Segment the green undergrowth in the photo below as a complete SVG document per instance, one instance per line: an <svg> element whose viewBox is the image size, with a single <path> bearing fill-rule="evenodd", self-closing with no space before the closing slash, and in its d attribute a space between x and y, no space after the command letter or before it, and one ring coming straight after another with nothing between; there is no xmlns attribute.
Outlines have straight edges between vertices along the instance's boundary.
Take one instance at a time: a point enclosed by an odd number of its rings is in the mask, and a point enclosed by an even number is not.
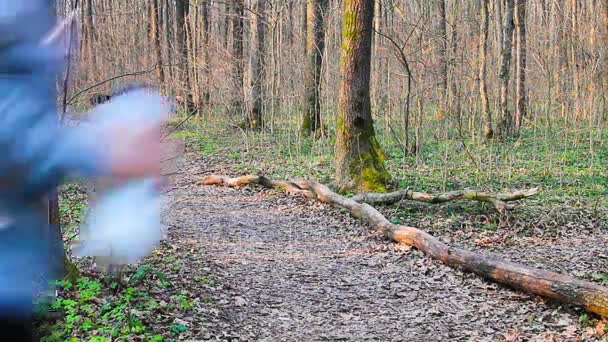
<svg viewBox="0 0 608 342"><path fill-rule="evenodd" d="M386 166L400 188L408 187L419 191L438 192L470 188L496 192L535 187L542 187L542 193L529 201L543 205L558 204L577 207L590 206L608 207L608 130L590 132L582 131L568 134L556 128L550 133L524 130L519 138L515 141L486 143L466 140L464 146L459 139L430 139L422 145L420 155L404 155L402 149L380 131L378 135L382 147L387 156ZM333 181L335 150L333 132L327 137L319 139L304 137L292 132L275 129L274 132L248 133L223 127L220 123L206 125L191 124L179 135L188 137L191 147L207 156L223 157L234 160L235 171L240 173L261 171L277 178L314 177L329 183Z"/></svg>
<svg viewBox="0 0 608 342"><path fill-rule="evenodd" d="M589 130L570 127L543 129L524 129L517 139L503 142L495 141L488 143L475 138L458 139L459 134L448 132L449 138L435 138L430 131L421 134L428 137L420 147L419 155L404 155L403 150L383 128L381 121L377 126L379 141L387 157L386 166L397 188L409 188L417 191L434 193L469 188L492 192L503 192L540 187L540 194L522 201L515 213L518 218L533 218L559 208L558 215L571 215L563 220L575 219L581 213L598 222L604 221L608 216L608 130ZM208 120L203 123L189 123L181 134L188 137L190 148L217 162L227 162L232 176L258 172L278 179L314 178L332 186L334 178L335 133L330 126L325 137L316 139L299 135L296 123L285 122L261 133L250 133L231 128L225 122ZM499 219L488 204L456 202L437 206L411 204L399 214L404 217L426 216L430 214L451 216L461 213L489 215L491 223Z"/></svg>
<svg viewBox="0 0 608 342"><path fill-rule="evenodd" d="M175 255L175 250L164 242L154 253L137 265L124 267L112 276L94 271L90 258L72 259L80 270L80 275L72 280L65 279L57 282L58 295L54 301L40 300L36 305L35 310L38 316L37 329L42 342L78 342L135 341L164 342L181 341L192 327L174 317L194 316L203 303L188 292L199 285L209 286L213 282L198 275L199 281L187 280L196 284L187 284L174 274L185 267L182 260ZM73 240L78 238L78 227L87 208L86 194L81 184L74 182L60 188L60 210L63 226L64 240L67 248Z"/></svg>
<svg viewBox="0 0 608 342"><path fill-rule="evenodd" d="M80 277L74 282L66 280L58 282L59 294L57 299L52 305L51 310L59 313L62 318L54 322L47 322L40 328L44 333L43 342L66 341L103 341L126 340L133 338L148 341L171 341L172 339L163 337L163 335L155 332L148 324L151 318L158 314L158 310L162 309L157 298L153 294L156 288L166 288L172 285L163 273L154 269L152 265L142 265L137 268L128 272L124 282L110 277L96 274Z"/></svg>
<svg viewBox="0 0 608 342"><path fill-rule="evenodd" d="M171 250L161 247L158 258L154 256L135 266L131 266L122 270L118 275L110 276L95 272L86 272L74 281L64 280L58 282L58 296L48 310L54 314L54 319L44 318L39 325L38 329L42 336L41 342L126 341L172 342L183 340L183 334L188 333L192 327L176 318L195 315L200 306L205 304L190 294L192 287L175 280L169 275L180 261L176 258L170 256ZM211 281L204 279L208 285Z"/></svg>

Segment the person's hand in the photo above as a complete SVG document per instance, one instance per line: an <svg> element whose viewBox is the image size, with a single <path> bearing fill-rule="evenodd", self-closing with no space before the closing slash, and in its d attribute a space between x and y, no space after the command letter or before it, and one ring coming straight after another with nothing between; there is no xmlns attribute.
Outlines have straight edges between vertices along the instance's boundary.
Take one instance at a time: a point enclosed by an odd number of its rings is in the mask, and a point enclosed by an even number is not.
<svg viewBox="0 0 608 342"><path fill-rule="evenodd" d="M102 133L105 144L105 151L103 151L109 164L109 169L112 177L120 178L124 179L146 177L151 176L156 177L160 177L160 124L145 124L144 122L143 126L135 127L130 127L125 124L115 124L103 129Z"/></svg>

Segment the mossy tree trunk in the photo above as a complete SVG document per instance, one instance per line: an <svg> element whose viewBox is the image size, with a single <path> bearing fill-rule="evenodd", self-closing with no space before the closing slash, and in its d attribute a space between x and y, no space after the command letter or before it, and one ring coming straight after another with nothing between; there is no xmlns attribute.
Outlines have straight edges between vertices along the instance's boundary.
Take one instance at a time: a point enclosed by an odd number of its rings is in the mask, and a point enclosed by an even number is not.
<svg viewBox="0 0 608 342"><path fill-rule="evenodd" d="M321 72L325 46L324 14L327 8L328 0L307 0L306 50L305 103L304 115L301 130L304 135L309 135L314 133L321 129L321 104L320 100L321 84Z"/></svg>
<svg viewBox="0 0 608 342"><path fill-rule="evenodd" d="M251 84L253 104L247 115L246 125L248 129L255 130L261 129L263 125L263 108L264 102L263 85L265 78L266 48L265 40L266 36L265 13L266 0L256 0L254 4L252 17L251 36L252 47L251 48L252 55L251 64Z"/></svg>
<svg viewBox="0 0 608 342"><path fill-rule="evenodd" d="M369 0L344 0L343 39L341 61L341 79L339 93L339 114L337 122L336 161L336 180L341 192L352 191L365 192L369 191L378 192L386 191L390 176L384 166L385 157L376 138L371 113L370 90L371 51L374 2Z"/></svg>

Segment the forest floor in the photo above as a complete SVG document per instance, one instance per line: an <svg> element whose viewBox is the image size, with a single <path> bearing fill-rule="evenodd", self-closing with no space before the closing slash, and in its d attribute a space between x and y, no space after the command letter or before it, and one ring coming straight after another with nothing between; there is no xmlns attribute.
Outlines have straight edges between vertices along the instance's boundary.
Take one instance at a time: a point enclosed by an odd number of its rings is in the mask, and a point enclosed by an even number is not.
<svg viewBox="0 0 608 342"><path fill-rule="evenodd" d="M165 190L166 204L162 221L167 230L165 240L154 255L126 272L121 283L109 283L100 276L85 270L74 290L66 289L62 296L99 309L80 308L72 314L77 322L61 333L96 342L92 337L110 334L119 340L170 341L226 340L231 341L469 341L544 341L601 340L606 338L607 324L577 308L565 306L482 280L477 276L447 267L414 249L390 243L344 212L317 202L254 186L237 189L195 185L203 175L220 174L236 176L264 167L241 159L243 146L238 144L222 146L221 153L207 153L191 139L186 152L180 157L182 146L174 143L163 159L170 159L163 172L172 174L171 182ZM602 220L584 211L552 210L535 218L533 227L525 227L530 222L516 217L509 223L496 223L491 208L480 204L457 204L436 206L413 205L407 209L381 208L388 218L399 219L411 213L417 225L450 244L496 255L509 260L598 282L608 284L608 230ZM90 287L96 288L94 298L87 297L81 302L83 292ZM111 326L122 327L120 332L111 330Z"/></svg>
<svg viewBox="0 0 608 342"><path fill-rule="evenodd" d="M206 298L207 316L185 314L182 319L193 328L181 337L195 339L212 338L258 341L415 340L511 340L535 338L541 340L582 337L588 340L597 337L597 332L582 312L488 282L445 266L412 249L388 243L346 214L325 205L257 187L248 187L240 190L193 185L203 175L223 173L235 175L235 167L219 156L202 156L197 153L188 153L173 191L171 209L164 214L169 228L169 242L178 259L185 259L183 277L209 278L212 273L213 285L201 293L190 293L195 297ZM565 225L551 238L506 236L506 232L489 236L484 232L444 232L441 237L450 243L497 254L510 260L586 278L592 278L593 270L608 270L608 236L602 227L581 225ZM195 259L200 266L192 268Z"/></svg>

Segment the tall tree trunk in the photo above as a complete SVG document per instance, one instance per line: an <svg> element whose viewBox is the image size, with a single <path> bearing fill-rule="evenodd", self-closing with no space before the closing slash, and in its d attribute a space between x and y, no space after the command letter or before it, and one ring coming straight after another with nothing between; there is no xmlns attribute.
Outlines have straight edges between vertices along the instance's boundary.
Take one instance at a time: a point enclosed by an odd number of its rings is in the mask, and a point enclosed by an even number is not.
<svg viewBox="0 0 608 342"><path fill-rule="evenodd" d="M371 113L370 92L371 48L374 5L373 1L365 0L344 0L343 41L341 55L341 80L339 90L339 113L337 125L336 180L341 191L386 191L390 176L384 166L385 157L375 136Z"/></svg>
<svg viewBox="0 0 608 342"><path fill-rule="evenodd" d="M293 35L294 17L294 4L292 1L288 1L286 5L287 7L287 17L285 21L285 25L286 41L288 46L291 47L293 46L294 34Z"/></svg>
<svg viewBox="0 0 608 342"><path fill-rule="evenodd" d="M439 57L439 71L441 80L439 84L439 95L438 118L443 120L447 106L448 76L447 64L448 58L448 45L446 9L446 4L445 0L434 0L437 8L437 45Z"/></svg>
<svg viewBox="0 0 608 342"><path fill-rule="evenodd" d="M456 69L452 64L457 64L455 63L448 64L449 86L447 97L448 97L448 113L453 113L457 115L460 121L461 109L461 99L458 93L459 85ZM451 30L450 39L450 52L449 59L456 61L458 56L458 32L457 19L460 8L460 3L454 3L452 10L452 17L450 23Z"/></svg>
<svg viewBox="0 0 608 342"><path fill-rule="evenodd" d="M96 41L96 33L94 25L93 16L93 9L92 0L84 0L83 5L81 9L82 23L82 43L80 47L80 51L82 56L87 60L89 67L88 73L84 73L85 80L86 79L90 78L93 71L96 65L96 57L93 51L94 42Z"/></svg>
<svg viewBox="0 0 608 342"><path fill-rule="evenodd" d="M161 30L161 22L159 10L159 5L158 0L151 0L150 11L151 21L151 30L150 30L154 46L155 53L157 62L157 73L160 85L164 85L165 81L164 69L163 65L162 56L161 38L160 34Z"/></svg>
<svg viewBox="0 0 608 342"><path fill-rule="evenodd" d="M301 129L303 134L308 135L322 128L321 117L321 103L320 99L321 91L321 73L325 47L325 38L324 19L328 1L326 0L308 0L307 4L308 8L307 13L306 51L307 51L305 75L305 110Z"/></svg>
<svg viewBox="0 0 608 342"><path fill-rule="evenodd" d="M491 4L492 6L495 24L495 43L498 48L502 47L503 37L503 14L504 2L507 0L491 0Z"/></svg>
<svg viewBox="0 0 608 342"><path fill-rule="evenodd" d="M165 35L167 50L167 61L173 61L173 55L172 51L174 39L173 38L174 34L173 25L173 21L171 9L172 9L170 0L165 0L164 12L165 20L164 18L166 28L165 29ZM174 69L171 65L168 68L170 78L173 78L174 74Z"/></svg>
<svg viewBox="0 0 608 342"><path fill-rule="evenodd" d="M230 1L226 1L224 5L224 20L222 28L222 33L224 48L227 52L229 48L229 35L231 19L231 6Z"/></svg>
<svg viewBox="0 0 608 342"><path fill-rule="evenodd" d="M209 7L208 0L203 0L200 5L201 11L201 48L200 46L202 75L203 79L201 85L202 89L201 100L201 108L207 108L210 97L210 82L209 78L210 74L209 69L209 39L210 35L209 14Z"/></svg>
<svg viewBox="0 0 608 342"><path fill-rule="evenodd" d="M380 70L383 65L382 61L379 57L381 38L376 32L382 32L382 15L383 9L382 0L374 0L374 18L372 38L372 53L371 86L371 95L372 107L376 107L377 112L381 111L379 101L382 85L380 76L382 75Z"/></svg>
<svg viewBox="0 0 608 342"><path fill-rule="evenodd" d="M578 33L578 0L569 0L570 14L570 30L569 35L570 59L569 63L571 72L572 88L571 99L573 103L573 116L576 121L582 116L581 109L580 82L579 65L580 63L577 58L579 46L581 43L581 38Z"/></svg>
<svg viewBox="0 0 608 342"><path fill-rule="evenodd" d="M307 16L308 10L308 3L303 1L302 2L301 12L300 31L300 35L304 37L307 35L308 30L307 25L308 27L308 14ZM304 54L307 55L307 45L305 40L304 47Z"/></svg>
<svg viewBox="0 0 608 342"><path fill-rule="evenodd" d="M517 0L517 9L515 18L517 46L516 59L516 104L515 127L516 131L521 127L523 118L527 115L527 101L526 78L527 57L526 16L526 4L527 0Z"/></svg>
<svg viewBox="0 0 608 342"><path fill-rule="evenodd" d="M244 0L232 0L233 13L232 22L233 46L232 46L234 94L230 110L231 114L235 117L242 115L244 108L244 83L243 79L244 75L244 56L243 52L244 24L243 20L244 12Z"/></svg>
<svg viewBox="0 0 608 342"><path fill-rule="evenodd" d="M479 50L479 90L481 101L481 108L484 121L484 134L486 139L492 139L494 136L494 132L492 114L489 107L489 101L487 89L487 64L489 29L489 0L481 0L481 22L480 27Z"/></svg>
<svg viewBox="0 0 608 342"><path fill-rule="evenodd" d="M185 96L187 99L190 94L190 83L188 65L189 67L188 50L188 27L189 5L189 0L176 0L176 23L177 27L176 36L177 45L180 57L180 80Z"/></svg>
<svg viewBox="0 0 608 342"><path fill-rule="evenodd" d="M266 0L255 0L253 8L251 35L251 50L253 54L251 69L252 71L251 80L253 104L246 121L248 129L257 130L262 128L263 124L263 106L264 102L263 89L263 85L265 78L266 50L265 38L266 34L265 15L265 10Z"/></svg>
<svg viewBox="0 0 608 342"><path fill-rule="evenodd" d="M508 107L510 72L512 54L514 23L514 4L515 0L507 0L506 12L502 37L501 58L501 63L499 76L500 82L500 104L499 108L501 115L501 122L499 128L499 134L503 139L511 136L513 132L513 120L511 112Z"/></svg>

